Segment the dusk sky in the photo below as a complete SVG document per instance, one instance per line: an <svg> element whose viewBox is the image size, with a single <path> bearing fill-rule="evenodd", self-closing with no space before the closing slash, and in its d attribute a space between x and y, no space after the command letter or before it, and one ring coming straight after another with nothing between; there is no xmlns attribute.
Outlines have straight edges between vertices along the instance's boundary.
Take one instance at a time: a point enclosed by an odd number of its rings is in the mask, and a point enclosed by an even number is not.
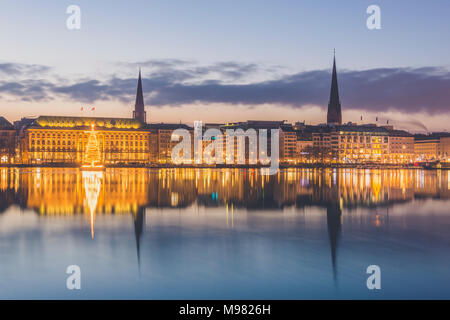
<svg viewBox="0 0 450 320"><path fill-rule="evenodd" d="M0 115L12 121L28 116L47 115L83 115L131 117L136 89L138 69L142 71L148 122L224 122L248 120L273 120L304 121L315 124L325 122L330 87L333 47L336 51L339 85L344 121L364 122L387 121L399 128L415 131L431 130L448 131L450 121L450 0L418 1L232 1L100 1L44 1L2 0L0 14ZM367 7L373 3L381 8L381 30L370 30L366 27ZM81 8L81 30L68 30L66 8L73 4ZM95 114L81 113L81 107L95 107Z"/></svg>

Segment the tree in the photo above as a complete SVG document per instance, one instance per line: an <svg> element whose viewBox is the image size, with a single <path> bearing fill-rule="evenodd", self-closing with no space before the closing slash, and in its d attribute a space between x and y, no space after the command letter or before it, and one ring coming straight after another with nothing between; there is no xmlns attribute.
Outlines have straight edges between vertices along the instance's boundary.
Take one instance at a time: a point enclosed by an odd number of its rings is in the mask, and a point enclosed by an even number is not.
<svg viewBox="0 0 450 320"><path fill-rule="evenodd" d="M86 147L86 151L84 159L84 164L87 165L93 166L98 165L101 163L101 157L97 138L95 130L91 130L89 134L88 141Z"/></svg>

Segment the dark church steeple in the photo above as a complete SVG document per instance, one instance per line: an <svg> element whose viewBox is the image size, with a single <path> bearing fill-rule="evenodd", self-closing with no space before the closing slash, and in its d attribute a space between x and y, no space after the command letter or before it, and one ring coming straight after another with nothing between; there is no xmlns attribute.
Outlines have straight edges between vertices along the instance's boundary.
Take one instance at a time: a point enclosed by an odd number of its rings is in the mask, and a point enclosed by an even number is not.
<svg viewBox="0 0 450 320"><path fill-rule="evenodd" d="M144 103L142 85L141 76L141 72L139 69L139 75L138 80L137 91L136 96L135 109L133 113L133 117L143 123L146 123L146 116L145 107Z"/></svg>
<svg viewBox="0 0 450 320"><path fill-rule="evenodd" d="M339 97L337 77L336 66L335 55L333 61L332 81L331 83L330 98L328 106L327 121L328 124L342 124L341 103L340 105Z"/></svg>

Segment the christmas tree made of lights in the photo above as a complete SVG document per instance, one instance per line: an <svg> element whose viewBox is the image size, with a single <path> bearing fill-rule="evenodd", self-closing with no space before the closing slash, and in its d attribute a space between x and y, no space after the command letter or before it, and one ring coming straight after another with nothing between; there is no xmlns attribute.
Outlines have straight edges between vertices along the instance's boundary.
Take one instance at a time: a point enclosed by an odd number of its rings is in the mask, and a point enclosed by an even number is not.
<svg viewBox="0 0 450 320"><path fill-rule="evenodd" d="M101 159L99 147L96 132L94 129L94 125L91 126L91 131L89 131L89 135L84 159L84 165L93 167L101 164Z"/></svg>

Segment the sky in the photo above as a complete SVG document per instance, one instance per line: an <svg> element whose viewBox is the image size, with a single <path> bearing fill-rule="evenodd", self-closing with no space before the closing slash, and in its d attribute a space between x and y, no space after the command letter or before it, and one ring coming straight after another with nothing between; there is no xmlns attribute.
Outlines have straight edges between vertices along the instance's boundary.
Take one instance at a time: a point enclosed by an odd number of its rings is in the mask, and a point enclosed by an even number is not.
<svg viewBox="0 0 450 320"><path fill-rule="evenodd" d="M316 1L261 0L193 1L169 0L160 1L46 0L37 1L0 0L0 115L12 121L25 117L43 115L103 116L130 117L133 109L139 66L142 72L148 122L226 122L263 119L270 120L305 121L310 124L325 123L330 88L333 53L335 48L343 121L386 124L388 120L398 128L414 131L448 131L450 120L450 25L448 21L449 0L419 1ZM381 29L369 30L366 25L368 5L379 5L381 12ZM69 30L65 23L70 16L65 10L71 5L78 5L81 11L81 29Z"/></svg>

